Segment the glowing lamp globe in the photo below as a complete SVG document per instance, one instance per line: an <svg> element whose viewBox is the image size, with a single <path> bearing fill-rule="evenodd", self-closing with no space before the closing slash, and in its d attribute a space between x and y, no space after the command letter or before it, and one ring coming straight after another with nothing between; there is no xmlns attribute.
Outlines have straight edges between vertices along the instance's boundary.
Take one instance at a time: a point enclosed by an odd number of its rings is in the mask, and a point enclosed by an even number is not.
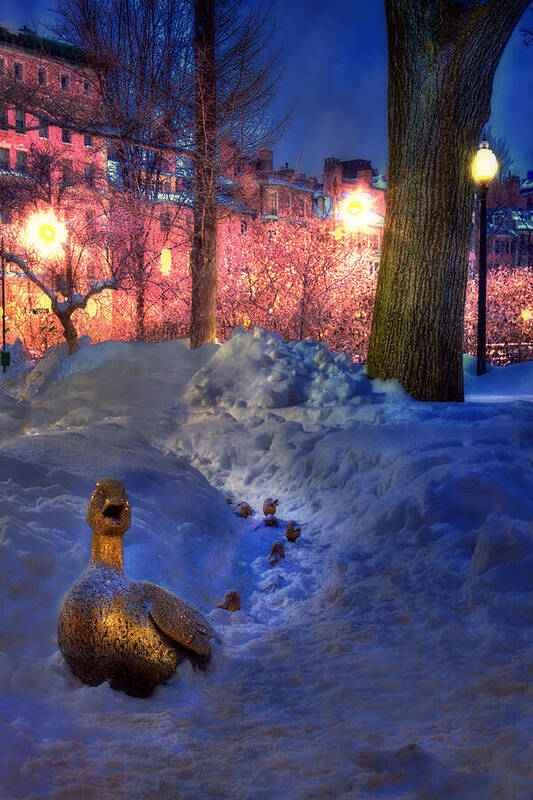
<svg viewBox="0 0 533 800"><path fill-rule="evenodd" d="M521 311L521 318L526 322L530 322L533 317L533 313L531 309L527 308L526 308Z"/></svg>
<svg viewBox="0 0 533 800"><path fill-rule="evenodd" d="M484 141L480 143L480 147L474 158L472 165L472 174L476 183L489 183L494 177L498 170L498 162L488 143Z"/></svg>
<svg viewBox="0 0 533 800"><path fill-rule="evenodd" d="M348 196L343 202L340 209L340 217L346 226L351 229L371 224L371 205L373 201L372 193L364 192L357 192L356 194Z"/></svg>
<svg viewBox="0 0 533 800"><path fill-rule="evenodd" d="M57 219L52 210L45 213L38 213L31 216L28 221L26 229L26 236L29 246L35 249L44 257L53 257L59 255L63 252L63 246L67 239L67 230L65 225Z"/></svg>
<svg viewBox="0 0 533 800"><path fill-rule="evenodd" d="M354 216L358 214L362 211L364 207L360 200L356 200L354 199L349 202L346 207L346 213Z"/></svg>

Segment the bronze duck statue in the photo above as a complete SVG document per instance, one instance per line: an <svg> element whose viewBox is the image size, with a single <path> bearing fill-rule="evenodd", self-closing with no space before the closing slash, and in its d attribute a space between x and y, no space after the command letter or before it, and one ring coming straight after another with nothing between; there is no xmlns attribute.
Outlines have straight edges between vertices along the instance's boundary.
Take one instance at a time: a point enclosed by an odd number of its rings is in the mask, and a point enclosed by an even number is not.
<svg viewBox="0 0 533 800"><path fill-rule="evenodd" d="M198 611L156 584L144 581L136 582L126 578L123 565L123 536L131 522L131 511L123 482L110 478L103 478L97 482L88 506L87 521L92 530L92 541L90 562L63 599L58 615L57 640L62 654L74 674L84 683L95 686L108 679L111 687L137 697L148 697L156 685L165 683L172 675L180 662L187 656L196 666L204 667L211 654L212 628Z"/></svg>

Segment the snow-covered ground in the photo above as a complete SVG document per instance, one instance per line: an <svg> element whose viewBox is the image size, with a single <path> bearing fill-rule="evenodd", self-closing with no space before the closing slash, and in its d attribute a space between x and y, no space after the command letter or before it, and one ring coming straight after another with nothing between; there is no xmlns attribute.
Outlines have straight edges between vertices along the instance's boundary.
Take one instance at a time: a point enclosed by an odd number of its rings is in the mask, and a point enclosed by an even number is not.
<svg viewBox="0 0 533 800"><path fill-rule="evenodd" d="M231 341L190 351L184 342L98 344L63 360L52 353L31 370L13 371L0 378L0 577L2 592L0 791L1 800L58 799L258 800L334 798L520 800L533 797L533 363L497 369L476 379L472 359L466 358L467 403L426 405L407 398L395 383L369 382L360 368L311 341L288 345L272 333L236 330ZM61 660L54 635L59 600L88 561L89 531L84 517L95 480L106 475L125 481L134 518L125 540L125 573L161 584L206 613L221 639L206 673L182 662L172 680L146 700L81 685ZM299 522L303 533L295 544L285 543L286 558L272 568L267 559L273 541L283 537L287 519ZM264 526L261 506L267 495L278 498L279 529ZM241 592L242 610L234 613L215 608L229 588ZM256 514L243 520L234 513L237 501L248 501Z"/></svg>

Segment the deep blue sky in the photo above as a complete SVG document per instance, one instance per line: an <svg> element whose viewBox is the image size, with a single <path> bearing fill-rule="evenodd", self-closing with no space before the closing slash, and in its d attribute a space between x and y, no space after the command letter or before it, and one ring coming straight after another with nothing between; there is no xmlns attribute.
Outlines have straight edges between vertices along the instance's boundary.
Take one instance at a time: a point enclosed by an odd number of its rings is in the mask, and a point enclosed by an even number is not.
<svg viewBox="0 0 533 800"><path fill-rule="evenodd" d="M324 157L331 155L344 159L369 158L380 172L384 171L387 159L386 140L386 35L383 0L274 0L280 38L283 42L286 71L279 93L278 105L280 109L294 102L296 107L287 131L275 146L274 161L276 168L286 161L292 166L300 167L306 172L321 175ZM528 169L533 170L533 46L525 47L519 31L525 25L533 29L533 12L528 11L509 42L496 74L490 122L495 133L508 139L514 160L512 170L524 178ZM40 21L46 24L52 18L48 8L55 6L54 0L2 0L1 19L15 27Z"/></svg>

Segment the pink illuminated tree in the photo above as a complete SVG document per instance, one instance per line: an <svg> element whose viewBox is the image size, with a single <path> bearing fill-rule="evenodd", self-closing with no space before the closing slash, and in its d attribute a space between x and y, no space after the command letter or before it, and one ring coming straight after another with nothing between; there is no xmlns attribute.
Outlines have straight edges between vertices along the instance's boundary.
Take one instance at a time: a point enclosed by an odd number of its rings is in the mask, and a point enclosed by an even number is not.
<svg viewBox="0 0 533 800"><path fill-rule="evenodd" d="M251 222L243 236L230 238L223 243L220 263L219 336L224 339L233 325L257 325L279 332L285 339L298 340L313 338L326 341L332 349L354 353L354 342L363 347L367 339L376 277L374 266L375 254L370 237L361 234L357 236L343 235L336 239L333 231L312 220L302 223L281 220L276 223Z"/></svg>

